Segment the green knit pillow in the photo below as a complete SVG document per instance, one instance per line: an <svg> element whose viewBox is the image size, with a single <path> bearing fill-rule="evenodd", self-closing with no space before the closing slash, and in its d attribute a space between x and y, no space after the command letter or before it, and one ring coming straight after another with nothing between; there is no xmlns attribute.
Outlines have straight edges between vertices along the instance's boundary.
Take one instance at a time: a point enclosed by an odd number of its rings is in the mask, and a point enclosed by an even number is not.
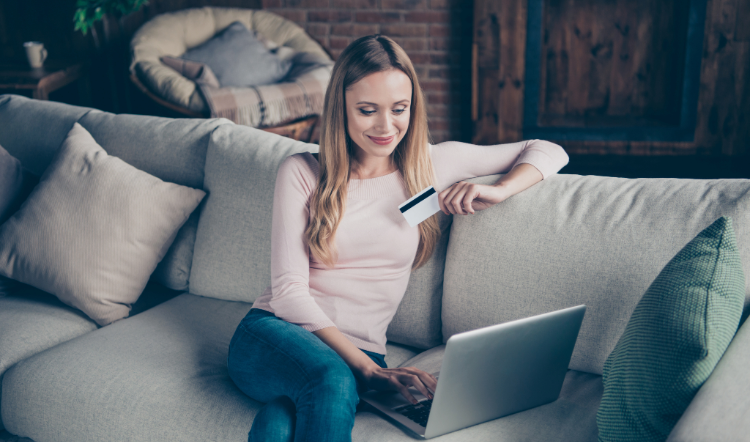
<svg viewBox="0 0 750 442"><path fill-rule="evenodd" d="M701 386L706 381L733 338L738 326L744 303L745 284L731 219L723 216L703 231L683 248L663 269L640 300L615 348L606 360L603 371L604 394L597 414L599 441L633 441L644 442L665 440Z"/></svg>

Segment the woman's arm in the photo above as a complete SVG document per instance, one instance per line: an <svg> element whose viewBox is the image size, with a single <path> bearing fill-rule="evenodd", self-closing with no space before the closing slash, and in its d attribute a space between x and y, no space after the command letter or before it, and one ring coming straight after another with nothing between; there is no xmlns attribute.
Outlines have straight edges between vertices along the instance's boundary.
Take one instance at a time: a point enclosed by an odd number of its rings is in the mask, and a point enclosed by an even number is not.
<svg viewBox="0 0 750 442"><path fill-rule="evenodd" d="M438 194L440 208L446 215L453 214L473 214L479 210L483 210L529 188L543 179L542 173L532 165L527 163L516 164L514 168L498 180L495 184L490 186L465 182L463 181L455 184L442 192Z"/></svg>
<svg viewBox="0 0 750 442"><path fill-rule="evenodd" d="M441 210L446 214L472 214L476 211L485 209L506 199L526 189L557 172L568 163L568 157L563 148L556 144L541 140L528 140L526 141L489 146L482 146L457 142L445 142L432 147L432 158L438 181L436 188L445 190L439 191L439 202ZM489 175L508 172L491 186L467 183L462 180L479 176Z"/></svg>
<svg viewBox="0 0 750 442"><path fill-rule="evenodd" d="M430 374L413 367L385 369L377 365L363 352L352 343L335 327L328 327L312 332L322 341L338 353L351 369L355 375L365 382L365 385L372 389L381 390L394 390L400 392L406 399L415 404L416 400L408 389L411 385L431 400L437 385L437 380Z"/></svg>

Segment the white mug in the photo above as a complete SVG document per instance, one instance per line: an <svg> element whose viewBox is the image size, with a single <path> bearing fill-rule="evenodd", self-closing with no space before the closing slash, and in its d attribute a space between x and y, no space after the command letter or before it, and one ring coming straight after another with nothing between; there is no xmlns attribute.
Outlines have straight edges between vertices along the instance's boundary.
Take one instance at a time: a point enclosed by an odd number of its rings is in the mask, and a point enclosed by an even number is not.
<svg viewBox="0 0 750 442"><path fill-rule="evenodd" d="M33 68L41 68L43 64L47 57L47 52L44 47L43 43L34 41L24 42L24 46L29 64Z"/></svg>

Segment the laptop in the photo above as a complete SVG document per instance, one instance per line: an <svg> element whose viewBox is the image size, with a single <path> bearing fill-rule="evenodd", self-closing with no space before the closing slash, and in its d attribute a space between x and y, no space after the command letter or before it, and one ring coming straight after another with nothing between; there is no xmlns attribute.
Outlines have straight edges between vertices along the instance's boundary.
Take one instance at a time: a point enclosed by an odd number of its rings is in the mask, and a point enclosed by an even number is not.
<svg viewBox="0 0 750 442"><path fill-rule="evenodd" d="M585 304L569 308L453 335L447 342L440 371L435 374L439 381L432 401L413 388L409 390L420 403L413 405L397 392L368 391L360 398L388 420L417 438L428 439L555 401L559 396L586 309Z"/></svg>

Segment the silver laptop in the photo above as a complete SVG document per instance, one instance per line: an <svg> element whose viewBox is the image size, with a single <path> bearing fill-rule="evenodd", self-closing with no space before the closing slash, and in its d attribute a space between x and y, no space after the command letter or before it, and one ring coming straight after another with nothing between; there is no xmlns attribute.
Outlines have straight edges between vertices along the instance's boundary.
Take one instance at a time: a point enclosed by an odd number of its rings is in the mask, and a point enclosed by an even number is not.
<svg viewBox="0 0 750 442"><path fill-rule="evenodd" d="M438 384L432 401L414 389L409 390L420 403L414 406L397 392L370 391L362 395L362 400L372 406L387 419L415 437L427 439L555 401L559 396L586 309L585 304L561 310L454 335L448 340L439 373L432 373L438 377Z"/></svg>

